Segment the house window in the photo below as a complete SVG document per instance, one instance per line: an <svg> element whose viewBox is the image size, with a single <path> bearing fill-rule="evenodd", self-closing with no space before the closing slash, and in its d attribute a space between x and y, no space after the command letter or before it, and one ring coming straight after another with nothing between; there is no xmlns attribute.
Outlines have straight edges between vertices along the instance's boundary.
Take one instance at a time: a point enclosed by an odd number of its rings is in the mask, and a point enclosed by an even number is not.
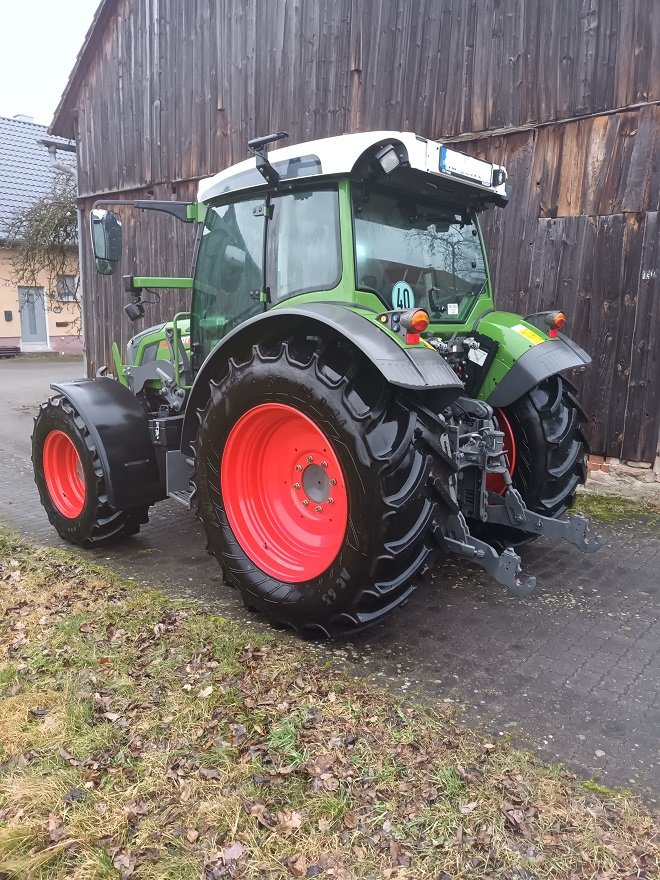
<svg viewBox="0 0 660 880"><path fill-rule="evenodd" d="M76 281L76 276L72 275L62 275L57 277L56 293L58 300L65 302L76 302L76 295L77 286Z"/></svg>

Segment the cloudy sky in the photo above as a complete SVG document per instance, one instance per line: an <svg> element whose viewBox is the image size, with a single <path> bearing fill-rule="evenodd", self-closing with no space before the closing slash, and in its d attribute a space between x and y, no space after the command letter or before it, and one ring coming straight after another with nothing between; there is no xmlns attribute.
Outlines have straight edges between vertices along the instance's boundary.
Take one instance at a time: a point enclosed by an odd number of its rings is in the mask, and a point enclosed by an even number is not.
<svg viewBox="0 0 660 880"><path fill-rule="evenodd" d="M0 52L0 116L12 117L17 114L32 116L35 122L49 125L99 1L95 0L65 0L58 2L51 0L4 0L0 5L0 28L2 32L2 48Z"/></svg>

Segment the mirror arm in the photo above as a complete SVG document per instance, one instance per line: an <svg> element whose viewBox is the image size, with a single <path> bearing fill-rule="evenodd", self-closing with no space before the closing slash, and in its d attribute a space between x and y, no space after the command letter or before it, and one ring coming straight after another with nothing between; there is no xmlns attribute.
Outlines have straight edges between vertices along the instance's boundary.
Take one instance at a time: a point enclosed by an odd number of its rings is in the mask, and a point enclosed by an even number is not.
<svg viewBox="0 0 660 880"><path fill-rule="evenodd" d="M129 200L107 199L97 199L92 206L92 210L100 206L113 205L132 207L142 210L160 211L172 215L182 222L194 222L196 218L192 216L190 209L194 203L190 202L149 200Z"/></svg>

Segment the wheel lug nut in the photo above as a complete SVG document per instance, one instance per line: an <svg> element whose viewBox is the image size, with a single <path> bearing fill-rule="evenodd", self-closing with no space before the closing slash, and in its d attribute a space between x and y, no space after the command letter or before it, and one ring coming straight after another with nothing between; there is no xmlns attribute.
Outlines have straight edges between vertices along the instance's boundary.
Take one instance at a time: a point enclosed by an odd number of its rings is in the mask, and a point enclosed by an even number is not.
<svg viewBox="0 0 660 880"><path fill-rule="evenodd" d="M323 508L320 506L316 506L316 508L315 509L317 513L322 513Z"/></svg>
<svg viewBox="0 0 660 880"><path fill-rule="evenodd" d="M295 466L295 470L298 471L302 471L302 465L299 464Z"/></svg>
<svg viewBox="0 0 660 880"><path fill-rule="evenodd" d="M303 500L302 503L303 506L306 507L309 505L309 501L307 500Z"/></svg>
<svg viewBox="0 0 660 880"><path fill-rule="evenodd" d="M307 458L307 460L310 464L314 460L312 455L308 455Z"/></svg>
<svg viewBox="0 0 660 880"><path fill-rule="evenodd" d="M331 504L335 503L334 502L334 498L332 497L328 497L326 503Z"/></svg>
<svg viewBox="0 0 660 880"><path fill-rule="evenodd" d="M327 461L323 460L325 461L321 461L321 465L323 468L327 468L328 464Z"/></svg>
<svg viewBox="0 0 660 880"><path fill-rule="evenodd" d="M299 482L295 482L294 485L294 489L298 490L301 489L301 485Z"/></svg>
<svg viewBox="0 0 660 880"><path fill-rule="evenodd" d="M332 478L329 481L329 482L331 486L335 486L337 482L336 479Z"/></svg>

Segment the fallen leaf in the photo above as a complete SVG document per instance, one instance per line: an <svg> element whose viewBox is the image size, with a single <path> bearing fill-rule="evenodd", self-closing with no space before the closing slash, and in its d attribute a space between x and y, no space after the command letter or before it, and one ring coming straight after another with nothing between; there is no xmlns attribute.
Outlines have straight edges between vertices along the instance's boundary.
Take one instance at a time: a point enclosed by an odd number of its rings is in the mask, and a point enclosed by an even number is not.
<svg viewBox="0 0 660 880"><path fill-rule="evenodd" d="M247 802L245 806L248 815L255 817L259 823L272 830L276 828L278 824L277 819L269 812L264 804L258 803L251 803Z"/></svg>
<svg viewBox="0 0 660 880"><path fill-rule="evenodd" d="M204 767L199 768L199 773L202 778L206 780L212 780L219 779L220 775L217 769Z"/></svg>
<svg viewBox="0 0 660 880"><path fill-rule="evenodd" d="M246 848L239 842L234 842L225 847L221 852L221 858L225 864L239 859L246 852Z"/></svg>
<svg viewBox="0 0 660 880"><path fill-rule="evenodd" d="M308 869L308 862L304 855L300 854L296 854L289 857L286 861L286 865L290 873L295 877L305 877Z"/></svg>
<svg viewBox="0 0 660 880"><path fill-rule="evenodd" d="M234 745L239 745L245 740L247 733L245 726L242 724L231 724L230 726L231 738Z"/></svg>
<svg viewBox="0 0 660 880"><path fill-rule="evenodd" d="M190 843L194 843L199 837L199 833L196 829L190 828L186 832L186 838Z"/></svg>
<svg viewBox="0 0 660 880"><path fill-rule="evenodd" d="M82 762L77 760L74 756L63 747L58 750L58 755L68 762L73 766L81 766Z"/></svg>
<svg viewBox="0 0 660 880"><path fill-rule="evenodd" d="M213 692L213 687L209 685L198 692L198 697L204 699L209 697Z"/></svg>
<svg viewBox="0 0 660 880"><path fill-rule="evenodd" d="M28 710L28 714L33 718L41 718L49 714L51 708L40 707L36 707Z"/></svg>
<svg viewBox="0 0 660 880"><path fill-rule="evenodd" d="M300 813L286 809L285 809L277 813L277 830L287 833L300 828L303 821L303 817Z"/></svg>
<svg viewBox="0 0 660 880"><path fill-rule="evenodd" d="M462 815L467 815L474 811L478 807L478 802L470 802L470 803L459 806L459 810Z"/></svg>
<svg viewBox="0 0 660 880"><path fill-rule="evenodd" d="M47 836L50 843L58 843L64 835L65 831L64 824L60 818L50 813L47 825L48 832Z"/></svg>
<svg viewBox="0 0 660 880"><path fill-rule="evenodd" d="M118 871L120 876L120 880L127 880L134 872L136 865L135 858L126 850L118 850L113 857L113 865Z"/></svg>

